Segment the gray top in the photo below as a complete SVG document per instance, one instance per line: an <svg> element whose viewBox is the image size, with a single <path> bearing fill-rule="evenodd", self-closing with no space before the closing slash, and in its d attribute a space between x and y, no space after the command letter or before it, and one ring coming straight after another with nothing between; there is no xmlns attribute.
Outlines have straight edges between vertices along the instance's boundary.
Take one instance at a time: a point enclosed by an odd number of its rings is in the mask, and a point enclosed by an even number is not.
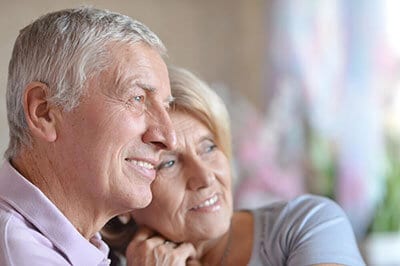
<svg viewBox="0 0 400 266"><path fill-rule="evenodd" d="M278 266L283 265L292 266L297 266L310 265L320 263L334 263L354 266L365 265L358 248L351 225L342 209L334 201L318 196L305 195L288 202L278 202L255 210L251 210L254 216L254 241L252 253L249 265L253 266L260 265L271 265Z"/></svg>

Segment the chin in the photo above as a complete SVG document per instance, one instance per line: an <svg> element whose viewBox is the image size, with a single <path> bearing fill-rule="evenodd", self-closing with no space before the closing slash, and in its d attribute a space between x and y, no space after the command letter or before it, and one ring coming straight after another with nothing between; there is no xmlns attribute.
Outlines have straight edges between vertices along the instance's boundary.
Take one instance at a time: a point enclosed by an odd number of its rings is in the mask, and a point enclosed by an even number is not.
<svg viewBox="0 0 400 266"><path fill-rule="evenodd" d="M220 224L217 226L214 225L208 226L207 230L203 232L199 232L199 235L196 241L191 241L189 242L194 242L207 240L216 239L222 236L228 231L229 231L230 226L230 222L225 222L221 224Z"/></svg>
<svg viewBox="0 0 400 266"><path fill-rule="evenodd" d="M146 189L144 189L139 192L133 193L135 192L131 192L132 196L130 200L131 204L130 205L132 209L136 209L148 207L147 206L151 203L152 199L152 194L150 188Z"/></svg>

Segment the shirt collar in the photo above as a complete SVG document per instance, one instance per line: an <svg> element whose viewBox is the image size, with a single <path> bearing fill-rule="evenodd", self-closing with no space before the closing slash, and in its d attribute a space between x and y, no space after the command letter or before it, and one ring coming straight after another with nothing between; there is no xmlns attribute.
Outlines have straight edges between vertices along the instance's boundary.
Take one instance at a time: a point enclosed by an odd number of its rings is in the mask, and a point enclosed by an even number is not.
<svg viewBox="0 0 400 266"><path fill-rule="evenodd" d="M6 160L0 170L0 197L14 208L31 223L63 253L68 259L72 265L98 265L104 263L107 257L109 249L98 233L89 241L80 234L72 224L52 202L35 186L25 178Z"/></svg>

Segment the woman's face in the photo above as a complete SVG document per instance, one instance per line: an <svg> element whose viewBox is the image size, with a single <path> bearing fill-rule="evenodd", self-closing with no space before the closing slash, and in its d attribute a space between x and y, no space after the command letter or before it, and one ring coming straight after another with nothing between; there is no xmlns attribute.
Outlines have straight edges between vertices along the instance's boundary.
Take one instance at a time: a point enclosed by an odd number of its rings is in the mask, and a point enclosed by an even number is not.
<svg viewBox="0 0 400 266"><path fill-rule="evenodd" d="M133 211L132 216L138 224L148 226L168 238L176 242L188 241L193 242L215 238L220 236L228 230L232 213L231 177L229 161L216 143L213 135L207 127L192 115L177 111L170 114L177 137L177 148L172 151L164 152L161 157L161 162L158 167L157 176L152 185L153 199L150 205L146 208Z"/></svg>

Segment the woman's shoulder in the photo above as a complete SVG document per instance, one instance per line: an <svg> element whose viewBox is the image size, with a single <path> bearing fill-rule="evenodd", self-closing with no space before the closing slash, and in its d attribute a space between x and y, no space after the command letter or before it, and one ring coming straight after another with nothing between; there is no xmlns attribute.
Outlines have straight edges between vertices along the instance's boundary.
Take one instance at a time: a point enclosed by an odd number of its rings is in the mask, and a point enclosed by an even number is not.
<svg viewBox="0 0 400 266"><path fill-rule="evenodd" d="M258 226L263 227L263 231L270 236L273 234L276 236L283 236L284 239L295 234L303 234L307 232L314 232L323 228L327 230L321 230L327 232L333 228L338 229L349 228L350 223L349 222L347 216L341 207L337 203L330 199L325 197L314 195L306 194L287 201L281 201L272 203L252 211L254 217L258 222Z"/></svg>
<svg viewBox="0 0 400 266"><path fill-rule="evenodd" d="M303 217L305 219L310 219L334 217L346 217L345 213L339 205L334 201L326 197L319 196L317 195L305 194L288 201L279 201L268 204L262 207L256 209L251 211L257 216L268 216L275 217L281 219L291 219Z"/></svg>
<svg viewBox="0 0 400 266"><path fill-rule="evenodd" d="M255 236L255 241L263 244L258 246L261 250L262 261L267 261L270 263L278 265L297 265L314 264L324 261L330 261L338 263L353 265L363 265L355 240L352 228L345 213L339 205L329 198L313 195L303 195L288 201L281 201L269 204L265 206L252 211L254 217L256 230L259 234ZM337 254L344 254L341 258L336 258ZM287 264L289 260L294 263Z"/></svg>

